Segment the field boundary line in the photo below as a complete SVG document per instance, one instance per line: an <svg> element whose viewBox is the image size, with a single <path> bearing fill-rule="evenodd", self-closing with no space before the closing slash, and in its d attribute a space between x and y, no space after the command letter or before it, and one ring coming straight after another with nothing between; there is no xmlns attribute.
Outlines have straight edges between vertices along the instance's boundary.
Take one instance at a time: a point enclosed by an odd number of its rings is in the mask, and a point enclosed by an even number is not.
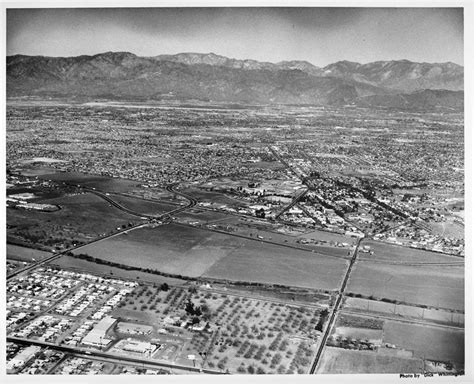
<svg viewBox="0 0 474 384"><path fill-rule="evenodd" d="M379 312L371 314L364 312L360 312L356 310L352 310L347 308L342 308L341 312L360 316L370 318L377 318L384 319L392 321L408 323L412 323L422 325L433 327L454 329L459 330L465 331L465 326L463 325L456 326L456 325L443 324L437 323L433 321L425 319L419 320L415 318L407 317L395 317Z"/></svg>
<svg viewBox="0 0 474 384"><path fill-rule="evenodd" d="M263 239L260 239L234 233L231 233L214 229L203 227L173 221L173 224L176 225L193 228L200 229L205 231L209 231L231 236L237 237L245 239L274 245L301 251L310 253L317 256L347 260L351 260L345 256L327 255L322 253L307 249L296 247L289 244L284 244L278 243Z"/></svg>

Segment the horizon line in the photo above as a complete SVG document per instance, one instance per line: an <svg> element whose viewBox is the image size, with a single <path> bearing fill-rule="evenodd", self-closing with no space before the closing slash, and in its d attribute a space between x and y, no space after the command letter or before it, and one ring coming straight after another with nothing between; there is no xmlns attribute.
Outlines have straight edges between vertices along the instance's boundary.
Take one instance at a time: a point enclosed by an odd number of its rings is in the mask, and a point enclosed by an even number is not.
<svg viewBox="0 0 474 384"><path fill-rule="evenodd" d="M141 56L129 51L106 51L93 54L84 54L73 56L36 55L19 53L8 55L6 57L20 56L37 57L63 58L90 57L98 56L110 53L118 54L119 53L124 53L133 55L142 58L155 58L161 56L175 56L183 54L213 55L231 60L246 61L252 61L260 63L279 64L279 63L295 61L298 62L306 62L317 68L323 68L332 64L346 62L363 65L380 62L397 62L406 61L411 63L424 64L453 64L464 68L464 65L452 61L440 62L414 61L407 59L378 60L362 63L346 59L339 60L328 64L324 66L318 66L312 63L311 61L303 59L292 59L282 60L277 62L263 61L248 58L242 59L233 58L212 52L203 53L201 52L192 52L192 51L173 53L175 54L163 53L152 56Z"/></svg>

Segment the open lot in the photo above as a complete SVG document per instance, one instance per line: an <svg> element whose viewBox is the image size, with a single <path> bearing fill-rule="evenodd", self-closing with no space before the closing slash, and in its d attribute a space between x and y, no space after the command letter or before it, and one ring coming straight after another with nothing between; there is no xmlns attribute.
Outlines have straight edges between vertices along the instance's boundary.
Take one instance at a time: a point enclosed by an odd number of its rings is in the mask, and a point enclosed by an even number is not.
<svg viewBox="0 0 474 384"><path fill-rule="evenodd" d="M382 330L350 327L336 327L334 331L334 335L339 335L343 337L354 339L365 340L367 339L371 341L382 341L382 334L383 334Z"/></svg>
<svg viewBox="0 0 474 384"><path fill-rule="evenodd" d="M220 220L228 218L227 214L210 210L198 208L196 207L179 213L175 216L180 220L196 221L200 223L205 223L211 221Z"/></svg>
<svg viewBox="0 0 474 384"><path fill-rule="evenodd" d="M323 354L317 373L329 374L360 373L417 373L422 372L423 364L421 359L398 357L379 354L375 352L359 351L350 350L332 347L326 347Z"/></svg>
<svg viewBox="0 0 474 384"><path fill-rule="evenodd" d="M449 266L417 266L397 265L363 262L357 262L353 269L348 283L347 292L382 298L386 298L414 304L459 310L464 310L464 268Z"/></svg>
<svg viewBox="0 0 474 384"><path fill-rule="evenodd" d="M66 183L79 185L83 187L94 188L98 190L110 192L125 193L131 191L140 184L136 181L119 178L113 178L106 176L94 175L77 172L55 172L57 173L39 175L38 177L45 180L50 180L58 182L66 182Z"/></svg>
<svg viewBox="0 0 474 384"><path fill-rule="evenodd" d="M394 321L386 321L384 325L384 342L393 344L399 348L413 351L414 356L431 360L448 362L449 361L464 365L464 353L465 349L464 342L464 331L452 329L436 327L432 327L425 325L408 324Z"/></svg>
<svg viewBox="0 0 474 384"><path fill-rule="evenodd" d="M108 196L116 202L125 207L129 209L138 213L146 214L151 215L159 215L173 210L180 207L179 205L148 200L132 197L120 195L112 194Z"/></svg>
<svg viewBox="0 0 474 384"><path fill-rule="evenodd" d="M441 236L445 237L449 237L459 239L464 239L465 235L465 229L463 225L454 221L453 219L455 215L453 214L447 221L443 222L433 222L429 224L433 231Z"/></svg>
<svg viewBox="0 0 474 384"><path fill-rule="evenodd" d="M7 220L9 227L7 231L7 236L22 240L27 244L42 245L46 247L58 246L58 249L71 246L76 243L89 241L103 235L112 233L119 227L126 226L141 220L114 207L101 198L89 193L74 195L66 195L58 198L42 200L41 203L59 205L62 209L52 212L46 212L34 210L7 209Z"/></svg>
<svg viewBox="0 0 474 384"><path fill-rule="evenodd" d="M218 192L206 191L202 189L193 187L180 189L180 191L194 197L196 199L200 202L211 202L214 204L220 205L221 204L226 205L229 207L236 208L242 206L248 206L249 202L230 197Z"/></svg>
<svg viewBox="0 0 474 384"><path fill-rule="evenodd" d="M47 257L51 256L51 253L35 249L28 248L11 244L7 244L7 259L23 261L38 261Z"/></svg>

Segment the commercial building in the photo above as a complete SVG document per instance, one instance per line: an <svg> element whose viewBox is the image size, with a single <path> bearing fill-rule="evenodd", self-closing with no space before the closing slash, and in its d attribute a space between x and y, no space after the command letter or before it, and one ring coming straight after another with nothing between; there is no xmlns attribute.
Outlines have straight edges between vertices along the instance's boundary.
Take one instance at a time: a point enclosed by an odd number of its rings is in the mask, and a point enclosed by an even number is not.
<svg viewBox="0 0 474 384"><path fill-rule="evenodd" d="M112 340L107 338L106 335L107 331L118 321L110 316L107 316L94 326L94 327L82 340L82 344L90 346L98 347L102 348L108 346Z"/></svg>

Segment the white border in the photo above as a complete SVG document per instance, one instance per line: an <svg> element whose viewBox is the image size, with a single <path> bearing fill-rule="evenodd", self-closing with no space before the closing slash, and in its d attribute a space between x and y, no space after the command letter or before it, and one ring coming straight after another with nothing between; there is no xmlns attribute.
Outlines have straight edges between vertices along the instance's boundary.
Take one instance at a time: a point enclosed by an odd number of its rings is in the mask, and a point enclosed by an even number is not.
<svg viewBox="0 0 474 384"><path fill-rule="evenodd" d="M473 188L474 154L469 150L474 148L473 135L473 72L474 2L467 0L432 0L428 1L408 0L392 1L388 0L356 1L321 0L317 1L245 1L229 0L224 2L215 0L201 1L197 0L177 1L104 1L82 0L60 1L0 0L1 42L3 57L6 58L6 8L85 8L128 7L132 8L147 7L223 7L289 6L294 7L318 6L323 7L333 6L338 7L398 7L402 8L427 7L464 7L464 53L465 87L465 205L466 263L465 294L466 302L465 311L466 315L465 376L455 377L442 377L411 379L401 379L396 375L365 374L331 375L267 375L223 376L195 375L147 377L127 376L37 376L5 375L6 352L4 343L6 338L5 319L5 290L0 288L0 298L2 305L0 309L0 381L10 383L70 383L92 383L105 382L128 383L132 380L143 382L188 383L204 382L210 384L228 381L235 383L246 382L272 383L277 382L320 383L370 383L411 381L431 383L435 382L452 383L474 383L473 365L474 361L473 350L473 304L472 299L473 285L472 281L473 263L471 255L473 249L473 239L468 235L474 232L472 197L474 192ZM2 59L0 68L2 89L0 126L3 134L0 156L5 159L5 153L6 95L6 60ZM1 239L3 246L1 254L6 257L6 213L5 204L2 204L1 229ZM6 283L4 267L2 267L0 287L5 287ZM5 191L5 177L0 177L3 188ZM1 164L5 176L5 161ZM5 266L5 258L1 261Z"/></svg>

